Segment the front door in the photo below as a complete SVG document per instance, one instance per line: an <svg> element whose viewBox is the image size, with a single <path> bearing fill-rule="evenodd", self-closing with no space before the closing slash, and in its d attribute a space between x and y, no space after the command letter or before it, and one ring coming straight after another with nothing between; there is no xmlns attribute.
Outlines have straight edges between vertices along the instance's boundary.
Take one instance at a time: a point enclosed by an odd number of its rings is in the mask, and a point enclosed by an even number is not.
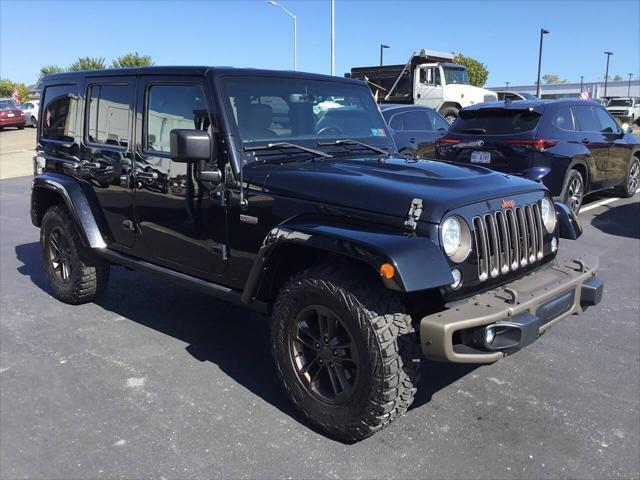
<svg viewBox="0 0 640 480"><path fill-rule="evenodd" d="M224 269L226 258L226 240L224 194L219 188L207 182L198 181L198 171L215 169L214 164L178 163L170 159L170 132L174 129L191 129L208 130L213 139L211 124L212 105L206 82L200 77L184 78L154 77L141 77L138 84L136 149L134 179L136 224L140 235L138 254L152 262L204 279L215 279Z"/></svg>
<svg viewBox="0 0 640 480"><path fill-rule="evenodd" d="M445 133L448 125L442 118L438 118L432 111L425 109L421 109L397 114L392 117L390 121L390 126L393 131L393 136L400 153L427 158L435 158L435 141ZM433 125L438 120L445 125Z"/></svg>
<svg viewBox="0 0 640 480"><path fill-rule="evenodd" d="M605 135L610 145L607 166L607 184L611 186L619 185L625 180L631 156L633 145L627 142L622 131L612 116L603 107L593 107L600 121L601 132Z"/></svg>
<svg viewBox="0 0 640 480"><path fill-rule="evenodd" d="M609 140L601 130L600 122L593 107L589 105L583 106L571 107L576 124L575 126L577 138L576 141L581 142L588 150L593 160L593 166L590 170L590 187L585 186L585 190L594 190L606 187L607 175L607 165L609 154Z"/></svg>
<svg viewBox="0 0 640 480"><path fill-rule="evenodd" d="M439 66L428 67L422 66L416 70L415 86L414 90L415 94L415 103L428 106L436 109L441 105L443 98L443 92L442 81Z"/></svg>

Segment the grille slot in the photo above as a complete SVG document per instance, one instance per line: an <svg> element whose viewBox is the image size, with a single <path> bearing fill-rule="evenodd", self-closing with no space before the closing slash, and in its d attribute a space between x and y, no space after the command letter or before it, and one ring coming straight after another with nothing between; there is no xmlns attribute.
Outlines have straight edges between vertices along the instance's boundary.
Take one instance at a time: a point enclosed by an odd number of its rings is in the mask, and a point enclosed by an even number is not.
<svg viewBox="0 0 640 480"><path fill-rule="evenodd" d="M487 214L473 218L473 225L478 265L478 277L481 282L502 275L534 263L543 257L543 229L540 208L538 203L530 204Z"/></svg>

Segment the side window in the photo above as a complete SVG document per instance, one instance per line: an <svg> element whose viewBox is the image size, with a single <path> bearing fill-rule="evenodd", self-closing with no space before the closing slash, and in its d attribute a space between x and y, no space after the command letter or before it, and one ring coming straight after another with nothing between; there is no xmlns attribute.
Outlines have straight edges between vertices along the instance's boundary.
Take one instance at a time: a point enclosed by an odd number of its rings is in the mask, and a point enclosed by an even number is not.
<svg viewBox="0 0 640 480"><path fill-rule="evenodd" d="M573 117L571 113L571 109L567 107L559 107L553 115L552 122L553 125L563 130L574 131L575 129L574 124Z"/></svg>
<svg viewBox="0 0 640 480"><path fill-rule="evenodd" d="M89 143L110 145L127 148L129 144L130 134L130 86L126 84L104 84L102 85L90 85L87 97L88 101L86 125L86 139Z"/></svg>
<svg viewBox="0 0 640 480"><path fill-rule="evenodd" d="M440 68L436 67L435 69L434 67L434 79L433 84L437 86L441 86L442 84L441 79Z"/></svg>
<svg viewBox="0 0 640 480"><path fill-rule="evenodd" d="M398 130L396 131L402 130L402 116L401 114L399 115L394 115L391 121L389 126L394 130Z"/></svg>
<svg viewBox="0 0 640 480"><path fill-rule="evenodd" d="M411 130L415 131L420 130L425 130L429 129L424 112L417 111L413 111L397 115L401 117L402 125L402 130Z"/></svg>
<svg viewBox="0 0 640 480"><path fill-rule="evenodd" d="M617 123L605 109L599 107L595 107L594 109L600 123L600 127L599 131L606 133L618 133L619 129Z"/></svg>
<svg viewBox="0 0 640 480"><path fill-rule="evenodd" d="M145 108L145 133L144 146L147 151L170 153L170 132L174 129L192 129L207 130L210 125L203 89L198 85L157 84L148 87Z"/></svg>
<svg viewBox="0 0 640 480"><path fill-rule="evenodd" d="M440 115L436 113L431 111L427 111L426 113L429 125L430 130L436 131L443 130L448 130L449 125Z"/></svg>
<svg viewBox="0 0 640 480"><path fill-rule="evenodd" d="M77 104L77 97L74 93L76 86L74 85L46 86L43 95L43 114L41 120L41 138L53 140L57 140L70 142L74 141L76 124Z"/></svg>
<svg viewBox="0 0 640 480"><path fill-rule="evenodd" d="M598 132L601 130L600 123L591 106L579 106L577 107L572 107L572 109L576 123L576 130L580 131L591 132Z"/></svg>

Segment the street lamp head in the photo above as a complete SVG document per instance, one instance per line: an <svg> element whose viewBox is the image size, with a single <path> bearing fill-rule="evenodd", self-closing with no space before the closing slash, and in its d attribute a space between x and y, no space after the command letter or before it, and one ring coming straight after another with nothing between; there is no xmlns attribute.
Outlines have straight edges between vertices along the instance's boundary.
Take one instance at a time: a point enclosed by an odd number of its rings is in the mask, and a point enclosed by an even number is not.
<svg viewBox="0 0 640 480"><path fill-rule="evenodd" d="M541 32L544 36L544 34L548 34L551 32L547 30L543 28L542 27Z"/></svg>
<svg viewBox="0 0 640 480"><path fill-rule="evenodd" d="M277 2L276 2L272 0L268 0L267 3L271 5L276 5L276 6L278 5Z"/></svg>
<svg viewBox="0 0 640 480"><path fill-rule="evenodd" d="M390 48L390 46L385 44L381 44L381 46L380 44L381 48Z"/></svg>
<svg viewBox="0 0 640 480"><path fill-rule="evenodd" d="M613 55L613 52L607 51L605 51L604 54L609 55Z"/></svg>

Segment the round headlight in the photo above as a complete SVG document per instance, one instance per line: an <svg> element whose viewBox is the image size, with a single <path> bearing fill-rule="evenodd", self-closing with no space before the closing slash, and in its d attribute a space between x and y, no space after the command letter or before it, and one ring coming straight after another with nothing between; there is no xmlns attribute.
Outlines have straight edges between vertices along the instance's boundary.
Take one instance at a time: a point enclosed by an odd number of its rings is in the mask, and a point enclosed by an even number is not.
<svg viewBox="0 0 640 480"><path fill-rule="evenodd" d="M554 232L556 225L556 213L552 201L545 197L541 202L541 214L544 225L547 232L552 233Z"/></svg>
<svg viewBox="0 0 640 480"><path fill-rule="evenodd" d="M465 221L453 215L443 222L441 229L441 239L443 248L448 257L455 262L463 262L467 257L471 249L471 237L469 228Z"/></svg>

